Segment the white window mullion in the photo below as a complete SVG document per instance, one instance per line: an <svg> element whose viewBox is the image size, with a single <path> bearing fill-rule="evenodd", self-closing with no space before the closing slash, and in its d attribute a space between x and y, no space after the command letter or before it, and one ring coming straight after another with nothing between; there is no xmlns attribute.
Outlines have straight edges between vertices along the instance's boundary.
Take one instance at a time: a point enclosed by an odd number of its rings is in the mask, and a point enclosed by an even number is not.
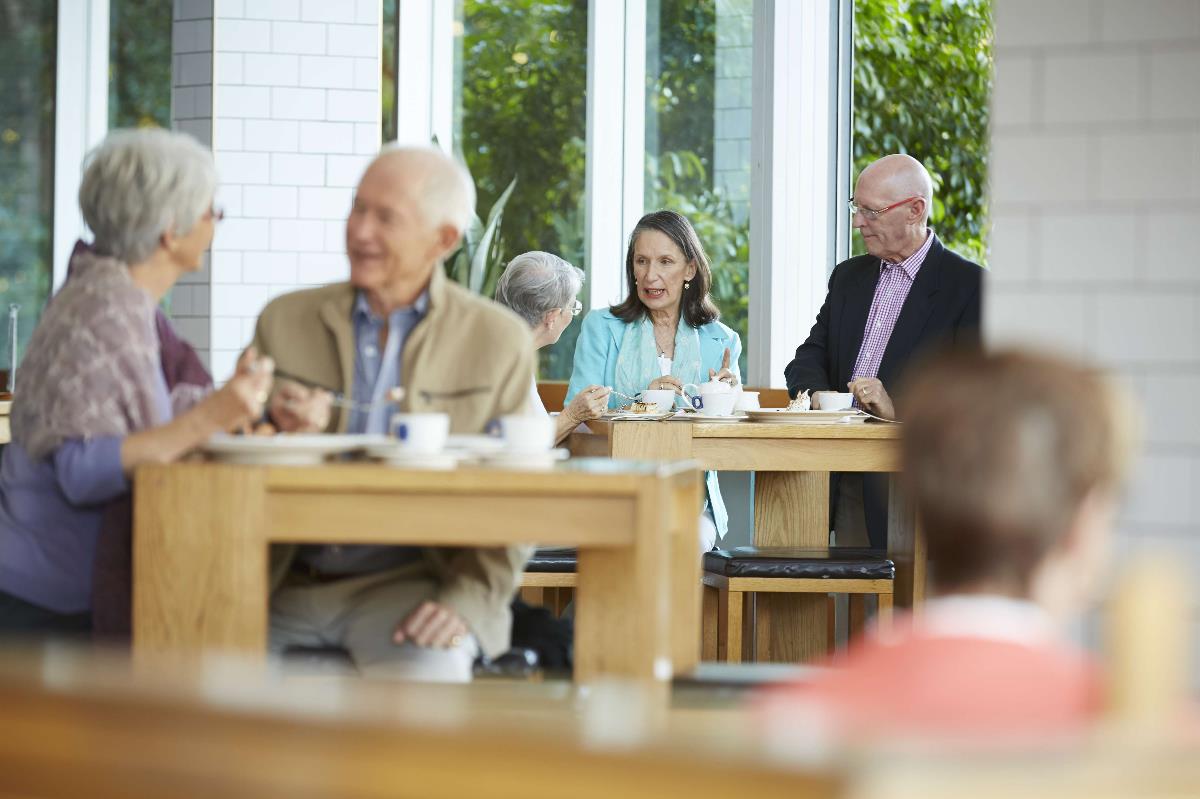
<svg viewBox="0 0 1200 799"><path fill-rule="evenodd" d="M398 0L397 15L398 27L396 77L397 141L404 144L429 144L434 134L443 148L450 149L452 143L454 86L453 57L454 38L453 34L454 0Z"/></svg>
<svg viewBox="0 0 1200 799"><path fill-rule="evenodd" d="M604 307L622 299L625 290L623 273L625 238L642 213L644 205L646 24L646 0L590 0L588 22L588 51L585 203L586 207L585 245L590 274L587 289L590 308Z"/></svg>
<svg viewBox="0 0 1200 799"><path fill-rule="evenodd" d="M78 207L78 194L83 158L89 150L102 140L108 128L109 0L58 0L55 106L55 147L54 212L52 253L53 288L57 289L67 275L67 260L76 240L85 236L86 228Z"/></svg>
<svg viewBox="0 0 1200 799"><path fill-rule="evenodd" d="M838 55L841 0L812 0L800 4L781 0L756 0L754 13L750 280L751 304L747 381L758 386L783 386L783 369L807 334L825 296L828 271L838 256L838 190L839 128L838 106L841 67Z"/></svg>

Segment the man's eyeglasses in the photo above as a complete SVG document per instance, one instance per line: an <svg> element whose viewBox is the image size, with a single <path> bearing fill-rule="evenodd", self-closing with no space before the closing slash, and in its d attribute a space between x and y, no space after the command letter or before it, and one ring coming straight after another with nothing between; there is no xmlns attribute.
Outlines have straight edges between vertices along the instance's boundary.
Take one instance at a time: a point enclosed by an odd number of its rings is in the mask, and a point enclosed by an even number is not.
<svg viewBox="0 0 1200 799"><path fill-rule="evenodd" d="M852 215L861 213L871 220L876 219L884 213L914 200L923 199L920 195L909 197L880 209L872 209L858 204L852 197L847 205Z"/></svg>

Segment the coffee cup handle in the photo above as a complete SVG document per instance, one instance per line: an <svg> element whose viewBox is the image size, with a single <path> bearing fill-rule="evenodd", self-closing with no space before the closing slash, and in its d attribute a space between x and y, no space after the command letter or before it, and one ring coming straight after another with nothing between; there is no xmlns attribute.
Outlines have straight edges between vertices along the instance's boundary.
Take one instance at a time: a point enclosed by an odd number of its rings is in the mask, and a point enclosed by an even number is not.
<svg viewBox="0 0 1200 799"><path fill-rule="evenodd" d="M683 395L695 410L700 410L703 406L703 402L699 387L695 384L689 383L682 386ZM688 393L688 389L692 389L694 393Z"/></svg>

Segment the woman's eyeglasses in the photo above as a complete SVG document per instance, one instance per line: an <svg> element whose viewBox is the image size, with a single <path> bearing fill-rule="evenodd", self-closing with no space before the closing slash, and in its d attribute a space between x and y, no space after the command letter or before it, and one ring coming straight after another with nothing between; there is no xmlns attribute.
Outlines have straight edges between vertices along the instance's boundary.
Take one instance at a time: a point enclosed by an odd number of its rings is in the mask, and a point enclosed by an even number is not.
<svg viewBox="0 0 1200 799"><path fill-rule="evenodd" d="M581 301L575 300L572 306L568 308L563 308L564 312L569 312L573 317L578 316L581 312L583 308Z"/></svg>

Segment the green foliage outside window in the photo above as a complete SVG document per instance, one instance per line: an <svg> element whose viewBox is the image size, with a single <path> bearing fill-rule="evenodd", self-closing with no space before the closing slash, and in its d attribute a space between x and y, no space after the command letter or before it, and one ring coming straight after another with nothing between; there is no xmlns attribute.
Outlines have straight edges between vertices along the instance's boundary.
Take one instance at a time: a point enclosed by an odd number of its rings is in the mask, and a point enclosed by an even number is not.
<svg viewBox="0 0 1200 799"><path fill-rule="evenodd" d="M888 153L905 152L922 161L933 175L935 198L930 223L947 246L976 262L985 262L988 221L986 186L989 157L988 122L992 75L992 0L855 0L853 149L855 176L873 160ZM855 252L862 252L861 239L855 235Z"/></svg>

